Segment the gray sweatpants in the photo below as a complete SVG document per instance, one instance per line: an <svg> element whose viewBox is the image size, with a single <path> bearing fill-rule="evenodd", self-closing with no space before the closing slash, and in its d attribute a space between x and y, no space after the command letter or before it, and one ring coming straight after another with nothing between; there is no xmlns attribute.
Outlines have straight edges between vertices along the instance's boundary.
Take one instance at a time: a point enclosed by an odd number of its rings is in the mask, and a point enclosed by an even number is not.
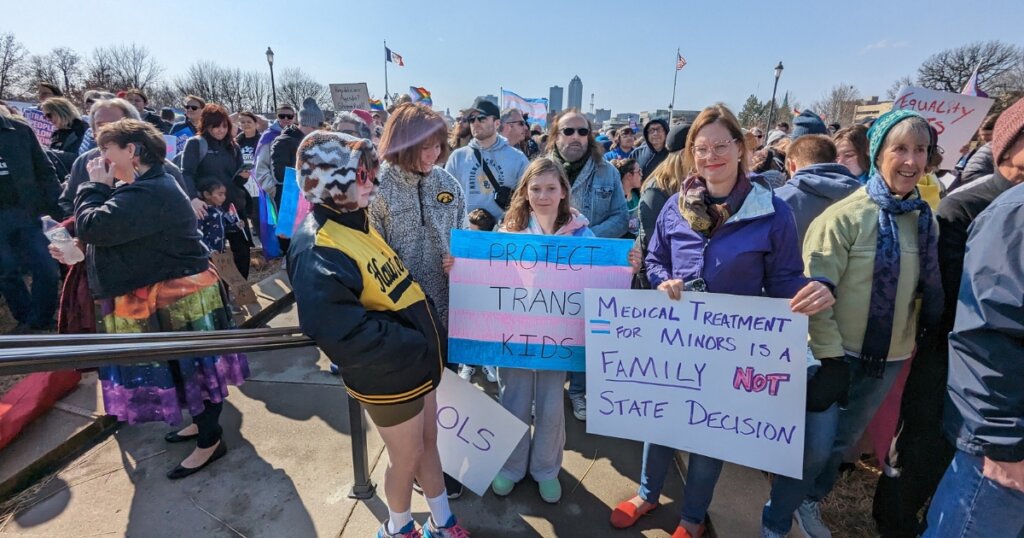
<svg viewBox="0 0 1024 538"><path fill-rule="evenodd" d="M529 466L530 475L538 482L558 477L561 468L565 441L565 417L563 392L566 376L564 371L533 370L498 367L498 381L502 406L525 423L533 426L533 433L528 429L499 473L501 477L517 482L525 478ZM535 407L535 418L531 419L531 407Z"/></svg>

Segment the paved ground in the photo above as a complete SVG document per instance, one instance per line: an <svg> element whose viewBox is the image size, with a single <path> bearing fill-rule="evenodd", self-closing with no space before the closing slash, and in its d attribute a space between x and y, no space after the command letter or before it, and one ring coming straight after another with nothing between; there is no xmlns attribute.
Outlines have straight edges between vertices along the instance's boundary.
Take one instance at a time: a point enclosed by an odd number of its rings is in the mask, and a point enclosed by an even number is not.
<svg viewBox="0 0 1024 538"><path fill-rule="evenodd" d="M169 428L159 423L124 428L65 467L0 530L1 535L42 536L288 536L369 537L388 513L380 498L358 503L345 496L352 482L347 401L338 379L326 373L327 360L310 349L252 356L253 377L241 388L233 388L222 417L229 454L206 470L176 483L163 475L189 453L190 446L166 444L161 438ZM612 531L607 522L611 507L636 491L641 459L640 443L585 434L584 425L569 416L562 482L565 496L557 506L541 502L534 483L524 480L508 498L478 497L468 492L452 506L475 536L544 537L613 536L666 537L675 526L682 484L677 473L670 474L663 506L630 531ZM758 473L727 465L711 513L721 536L757 536L757 517L768 487ZM388 460L378 436L370 431L369 459L375 481L380 484ZM294 325L297 321L292 309L273 319L272 326ZM425 519L427 511L423 499L415 495L413 509L417 521Z"/></svg>

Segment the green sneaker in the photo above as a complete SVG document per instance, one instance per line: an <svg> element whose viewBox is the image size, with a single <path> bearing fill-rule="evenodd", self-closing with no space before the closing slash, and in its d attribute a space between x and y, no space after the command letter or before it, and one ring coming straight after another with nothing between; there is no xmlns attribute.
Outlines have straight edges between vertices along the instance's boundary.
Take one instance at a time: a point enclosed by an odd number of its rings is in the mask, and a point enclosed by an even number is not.
<svg viewBox="0 0 1024 538"><path fill-rule="evenodd" d="M551 479L542 481L538 483L540 496L545 502L553 504L559 502L562 492L560 483L557 477Z"/></svg>
<svg viewBox="0 0 1024 538"><path fill-rule="evenodd" d="M512 491L516 483L499 475L494 478L491 485L492 490L495 495L503 497L509 495Z"/></svg>

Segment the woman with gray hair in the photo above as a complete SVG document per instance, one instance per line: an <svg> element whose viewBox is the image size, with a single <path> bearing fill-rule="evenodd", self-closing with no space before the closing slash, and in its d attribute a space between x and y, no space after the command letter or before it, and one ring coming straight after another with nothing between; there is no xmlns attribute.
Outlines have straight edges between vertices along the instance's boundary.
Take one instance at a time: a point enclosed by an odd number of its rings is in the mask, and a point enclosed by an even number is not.
<svg viewBox="0 0 1024 538"><path fill-rule="evenodd" d="M373 139L372 134L370 129L366 122L356 114L352 112L345 111L337 114L333 125L333 129L338 132L344 133L364 139Z"/></svg>

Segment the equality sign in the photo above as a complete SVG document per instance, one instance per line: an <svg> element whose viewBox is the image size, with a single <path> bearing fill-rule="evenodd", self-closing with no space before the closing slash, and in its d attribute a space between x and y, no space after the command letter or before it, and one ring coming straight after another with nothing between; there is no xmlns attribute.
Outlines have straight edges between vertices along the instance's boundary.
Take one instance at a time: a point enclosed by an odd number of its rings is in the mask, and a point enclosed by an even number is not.
<svg viewBox="0 0 1024 538"><path fill-rule="evenodd" d="M625 240L453 230L450 249L456 261L450 273L449 358L452 363L501 366L545 370L584 371L584 328L583 289L588 288L629 288L632 272L627 256L634 242Z"/></svg>
<svg viewBox="0 0 1024 538"><path fill-rule="evenodd" d="M35 134L41 146L45 149L49 149L55 127L45 116L45 112L37 108L26 108L21 111L23 116Z"/></svg>
<svg viewBox="0 0 1024 538"><path fill-rule="evenodd" d="M337 111L350 111L356 109L369 109L369 97L368 88L366 83L348 83L346 84L329 84L333 104Z"/></svg>
<svg viewBox="0 0 1024 538"><path fill-rule="evenodd" d="M437 394L438 449L441 456L443 470L482 497L529 427L483 392L445 368Z"/></svg>
<svg viewBox="0 0 1024 538"><path fill-rule="evenodd" d="M790 312L789 300L684 291L681 301L669 300L665 294L653 291L588 289L585 295L588 404L587 432L650 442L800 479L804 448L808 317Z"/></svg>
<svg viewBox="0 0 1024 538"><path fill-rule="evenodd" d="M909 86L903 86L894 101L893 109L907 109L915 111L925 117L938 133L938 144L944 152L941 168L950 170L954 169L960 157L960 149L970 141L994 103L992 99Z"/></svg>

